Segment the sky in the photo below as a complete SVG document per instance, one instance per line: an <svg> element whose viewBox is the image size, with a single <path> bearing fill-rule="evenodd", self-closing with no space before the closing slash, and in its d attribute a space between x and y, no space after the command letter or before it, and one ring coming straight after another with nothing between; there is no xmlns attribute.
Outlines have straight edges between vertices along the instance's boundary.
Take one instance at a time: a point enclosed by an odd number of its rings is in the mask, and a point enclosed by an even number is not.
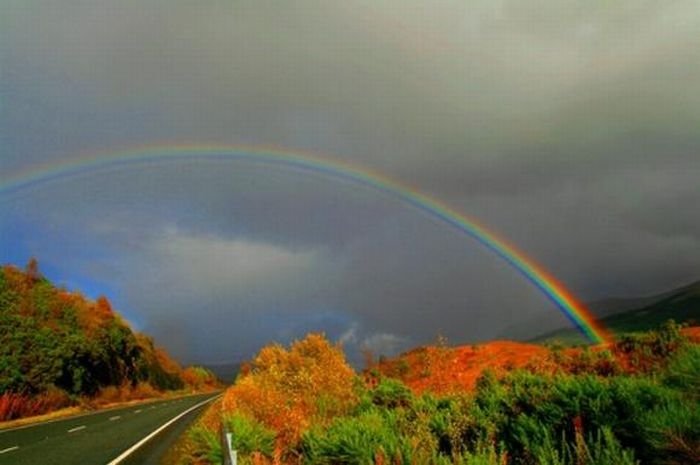
<svg viewBox="0 0 700 465"><path fill-rule="evenodd" d="M700 279L700 9L698 2L520 0L284 2L258 1L62 1L4 0L0 17L0 182L86 156L97 157L143 145L261 145L319 154L331 160L378 172L435 198L489 226L550 271L583 301L650 294ZM147 332L183 362L213 363L243 360L268 341L286 342L309 331L322 331L351 349L388 354L444 336L455 344L501 337L524 338L569 324L554 305L503 261L474 241L392 197L329 177L247 162L190 160L99 170L0 195L0 262L22 265L33 255L48 278L94 297L105 294L136 328Z"/></svg>

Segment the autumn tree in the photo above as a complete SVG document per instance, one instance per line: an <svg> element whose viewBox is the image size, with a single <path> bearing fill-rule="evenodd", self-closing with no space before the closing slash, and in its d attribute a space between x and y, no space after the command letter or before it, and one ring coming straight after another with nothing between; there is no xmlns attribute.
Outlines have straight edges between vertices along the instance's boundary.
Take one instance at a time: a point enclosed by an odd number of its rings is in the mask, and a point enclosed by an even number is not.
<svg viewBox="0 0 700 465"><path fill-rule="evenodd" d="M227 391L223 404L225 412L247 415L278 432L278 451L288 450L296 444L301 434L313 421L324 423L334 416L346 413L356 403L355 386L356 376L353 370L347 363L340 347L332 344L321 334L309 334L303 339L294 342L288 350L279 344L273 344L262 349L250 364L250 372L240 377L235 386Z"/></svg>

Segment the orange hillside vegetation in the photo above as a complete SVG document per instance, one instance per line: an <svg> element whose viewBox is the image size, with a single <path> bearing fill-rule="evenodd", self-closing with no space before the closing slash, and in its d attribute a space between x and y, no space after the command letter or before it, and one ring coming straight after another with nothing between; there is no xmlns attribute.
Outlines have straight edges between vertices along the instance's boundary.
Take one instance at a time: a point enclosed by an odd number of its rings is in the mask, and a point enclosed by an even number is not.
<svg viewBox="0 0 700 465"><path fill-rule="evenodd" d="M588 349L572 347L557 352L540 345L509 341L495 341L477 345L451 347L441 344L417 348L395 358L382 360L366 373L370 382L378 374L400 379L416 393L427 391L442 394L475 389L477 379L488 369L498 375L517 368L527 368L542 372L561 370L574 373L581 371L595 372L603 375L623 372L634 373L647 370L657 362L658 357L653 355L654 341L639 342L653 351L640 359L638 349L629 348L623 339L615 343L608 343L592 346ZM680 335L691 341L700 342L700 326L680 329ZM681 328L672 324L671 330Z"/></svg>
<svg viewBox="0 0 700 465"><path fill-rule="evenodd" d="M411 351L397 358L379 362L375 368L382 374L400 379L416 392L420 393L427 390L437 393L453 392L473 389L478 379L485 370L489 369L498 373L531 365L546 363L549 352L546 348L538 345L507 341L495 341L479 345L454 347L434 346L422 347Z"/></svg>
<svg viewBox="0 0 700 465"><path fill-rule="evenodd" d="M692 341L697 342L695 343L700 343L700 326L696 326L692 327L684 328L681 332Z"/></svg>

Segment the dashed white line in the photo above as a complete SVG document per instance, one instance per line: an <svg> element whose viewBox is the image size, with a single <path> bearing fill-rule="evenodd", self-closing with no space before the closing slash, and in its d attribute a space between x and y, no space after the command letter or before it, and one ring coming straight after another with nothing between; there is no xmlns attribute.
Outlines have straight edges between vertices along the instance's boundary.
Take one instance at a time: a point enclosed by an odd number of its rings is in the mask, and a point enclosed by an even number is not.
<svg viewBox="0 0 700 465"><path fill-rule="evenodd" d="M117 465L124 461L129 456L140 447L169 426L190 412L220 397L222 395L217 395L199 403L187 409L165 423L124 452L106 465Z"/></svg>
<svg viewBox="0 0 700 465"><path fill-rule="evenodd" d="M68 430L68 433L71 433L79 431L86 428L85 424L80 426L76 427Z"/></svg>
<svg viewBox="0 0 700 465"><path fill-rule="evenodd" d="M0 450L0 454L4 454L15 450L19 449L19 446L12 446L14 447L5 448L7 449Z"/></svg>
<svg viewBox="0 0 700 465"><path fill-rule="evenodd" d="M135 413L139 413L143 411L140 409L138 409L133 412Z"/></svg>
<svg viewBox="0 0 700 465"><path fill-rule="evenodd" d="M109 421L113 421L117 420L121 418L121 416L117 416L119 415L111 417L110 416Z"/></svg>

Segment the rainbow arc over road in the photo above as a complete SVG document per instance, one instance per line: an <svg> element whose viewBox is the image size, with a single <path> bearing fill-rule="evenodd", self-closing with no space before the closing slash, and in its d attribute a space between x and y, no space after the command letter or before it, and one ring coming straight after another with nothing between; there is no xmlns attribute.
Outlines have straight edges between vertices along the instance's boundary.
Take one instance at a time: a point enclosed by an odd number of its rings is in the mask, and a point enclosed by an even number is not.
<svg viewBox="0 0 700 465"><path fill-rule="evenodd" d="M340 179L369 188L402 201L472 238L504 260L548 297L568 319L578 329L592 342L601 343L610 340L608 331L561 283L525 253L476 220L454 209L437 199L373 171L319 155L276 147L246 146L229 146L168 144L143 146L122 151L102 152L56 163L37 166L28 171L0 180L0 195L8 195L48 182L109 169L174 161L237 160L294 168L298 170L322 174L330 178Z"/></svg>

